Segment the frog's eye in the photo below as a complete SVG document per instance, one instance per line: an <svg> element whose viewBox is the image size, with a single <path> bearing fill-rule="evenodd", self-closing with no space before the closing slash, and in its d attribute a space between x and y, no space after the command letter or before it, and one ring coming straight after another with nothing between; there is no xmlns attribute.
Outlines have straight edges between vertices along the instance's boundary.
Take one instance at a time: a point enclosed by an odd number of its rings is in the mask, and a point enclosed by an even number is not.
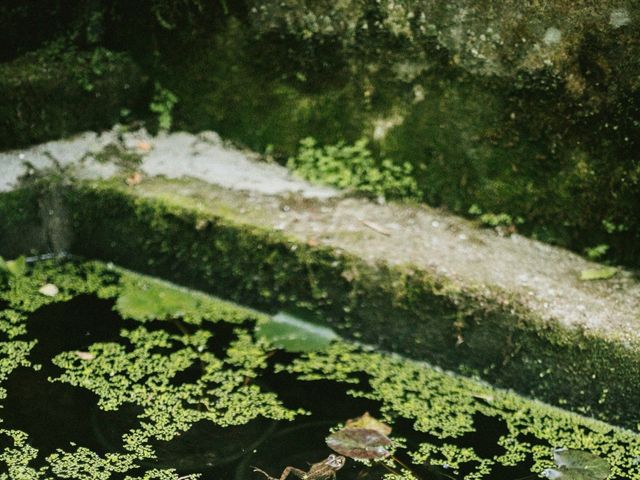
<svg viewBox="0 0 640 480"><path fill-rule="evenodd" d="M333 462L335 459L336 458L334 454L330 454L328 458L329 462Z"/></svg>

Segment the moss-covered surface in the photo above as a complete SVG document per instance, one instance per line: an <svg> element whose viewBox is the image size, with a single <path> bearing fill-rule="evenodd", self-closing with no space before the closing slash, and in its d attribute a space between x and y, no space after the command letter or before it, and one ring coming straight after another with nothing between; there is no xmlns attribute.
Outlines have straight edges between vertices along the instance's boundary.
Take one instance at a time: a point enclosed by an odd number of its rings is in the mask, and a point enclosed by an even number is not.
<svg viewBox="0 0 640 480"><path fill-rule="evenodd" d="M168 190L163 201L124 191L124 184L80 184L62 191L71 219L74 240L68 240L73 253L110 261L268 311L293 306L319 311L343 335L469 374L478 375L494 383L572 409L635 428L640 419L636 406L640 387L636 379L640 371L639 347L625 339L565 327L555 322L537 318L506 293L450 283L446 278L410 267L373 264L339 250L294 239L283 233L252 225L251 217L270 214L257 208L241 212L229 208L224 201L202 203L198 197L172 197Z"/></svg>
<svg viewBox="0 0 640 480"><path fill-rule="evenodd" d="M632 206L638 204L638 135L637 60L637 8L602 2L596 6L563 2L479 4L462 0L441 4L427 0L414 2L291 2L253 2L246 18L232 18L214 35L197 39L191 49L161 49L168 62L156 74L180 99L174 112L175 126L195 131L211 128L256 150L283 159L296 154L299 140L311 135L322 145L368 137L382 158L391 158L399 165L409 161L425 201L466 215L471 207L524 220L516 227L523 233L582 252L597 245L608 245L607 258L637 266L639 223Z"/></svg>
<svg viewBox="0 0 640 480"><path fill-rule="evenodd" d="M445 4L433 0L308 2L297 0L276 1L206 2L199 0L150 0L132 6L126 2L92 2L66 11L48 1L51 24L25 39L20 22L42 23L44 7L11 1L0 9L0 17L11 26L5 32L7 44L22 52L63 37L81 51L63 56L49 48L2 66L6 88L0 146L15 146L86 128L98 128L118 119L118 108L151 101L149 92L140 96L138 71L127 57L108 51L126 51L157 87L151 110L174 128L195 131L212 128L231 139L284 161L295 154L301 139L312 135L322 146L366 137L373 141L379 162L388 157L400 166L409 161L424 201L465 215L471 210L518 220L518 231L583 253L601 245L606 259L638 267L640 222L634 208L639 202L638 128L640 124L637 4L612 1L591 3L557 0L541 3L456 0ZM111 55L105 75L94 83L95 58L106 56ZM40 73L28 80L23 77L34 69ZM43 79L42 65L49 66L48 79ZM84 92L85 86L95 84L95 92ZM80 108L88 103L101 108ZM64 105L50 99L65 98Z"/></svg>
<svg viewBox="0 0 640 480"><path fill-rule="evenodd" d="M121 112L137 108L144 88L143 74L127 54L114 52L101 47L88 51L77 50L61 41L29 53L11 62L0 64L0 95L4 99L0 106L0 148L4 149L27 145L73 134L87 129L98 130L108 128L122 119Z"/></svg>
<svg viewBox="0 0 640 480"><path fill-rule="evenodd" d="M267 339L253 339L253 325L270 321L265 315L104 264L49 261L31 265L24 274L3 277L0 290L3 317L11 321L2 324L0 336L0 403L7 399L6 382L31 370L49 372L48 381L95 393L93 399L102 411L128 412L135 405L136 425L121 436L119 449L99 453L83 444L90 439L79 439L43 457L27 430L2 428L1 478L33 480L54 478L80 480L121 478L174 480L198 477L184 465L181 469L146 467L155 456L158 441L171 441L204 420L227 429L261 416L287 423L305 413L300 406L309 402L311 384L321 380L324 392L336 391L326 385L347 384L346 397L315 399L315 405L337 404L328 410L343 411L345 405L366 401L393 427L395 455L410 461L417 473L438 465L455 478L478 479L500 477L525 470L537 473L552 465L552 448L560 446L588 451L606 459L612 467L612 479L640 479L640 442L634 433L489 387L481 382L449 374L421 364L339 341L323 350L299 355L292 361L273 353ZM32 331L41 328L29 317L49 306L88 294L115 301L114 308L128 321L126 329L102 325L103 330L116 328L115 339L99 342L85 336L83 350L55 351L56 335L33 338ZM267 392L261 388L265 375L288 376L296 383ZM33 351L53 344L52 357L33 361ZM234 331L231 339L223 340L214 326L224 322ZM60 291L53 297L38 293L44 283L56 284ZM343 475L349 479L361 469L367 478L367 467L354 467ZM483 417L496 429L484 431ZM245 456L255 455L257 450L246 449ZM73 332L56 332L61 336L73 336ZM277 461L288 462L287 453ZM289 399L284 407L280 395ZM387 473L386 479L401 478ZM404 478L416 478L405 472Z"/></svg>
<svg viewBox="0 0 640 480"><path fill-rule="evenodd" d="M20 189L4 193L0 202L0 242L0 255L11 258L33 251L48 251L45 229L43 227L43 221L40 215L39 199L40 195L38 191L33 189Z"/></svg>

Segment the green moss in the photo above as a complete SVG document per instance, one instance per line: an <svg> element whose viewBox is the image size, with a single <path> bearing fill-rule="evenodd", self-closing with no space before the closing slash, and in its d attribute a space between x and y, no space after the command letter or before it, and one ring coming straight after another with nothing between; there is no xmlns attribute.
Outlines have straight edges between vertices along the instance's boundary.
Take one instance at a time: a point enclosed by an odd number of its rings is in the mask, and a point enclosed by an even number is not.
<svg viewBox="0 0 640 480"><path fill-rule="evenodd" d="M115 184L79 185L66 191L69 208L74 217L75 242L72 247L73 252L117 262L131 268L156 275L267 311L292 307L309 308L319 313L341 334L447 368L479 376L499 385L600 418L634 427L640 420L636 405L640 387L635 379L640 373L639 349L622 339L599 337L535 318L514 299L499 291L486 292L486 288L460 287L430 274L405 266L370 265L359 259L326 247L312 247L289 238L287 234L245 225L243 219L226 213L224 196L214 202L211 210L206 209L198 196L186 203L177 197L145 198L143 193L134 196ZM594 375L600 388L593 387Z"/></svg>
<svg viewBox="0 0 640 480"><path fill-rule="evenodd" d="M4 100L0 106L0 148L7 149L66 136L79 131L90 129L98 130L110 127L119 120L121 109L135 107L142 93L143 75L128 55L114 52L99 47L91 51L80 51L62 42L54 42L40 50L29 53L9 63L0 64L0 94Z"/></svg>
<svg viewBox="0 0 640 480"><path fill-rule="evenodd" d="M0 256L7 258L12 258L39 250L46 251L47 239L42 227L43 222L40 216L39 201L39 192L28 187L0 193L0 241Z"/></svg>

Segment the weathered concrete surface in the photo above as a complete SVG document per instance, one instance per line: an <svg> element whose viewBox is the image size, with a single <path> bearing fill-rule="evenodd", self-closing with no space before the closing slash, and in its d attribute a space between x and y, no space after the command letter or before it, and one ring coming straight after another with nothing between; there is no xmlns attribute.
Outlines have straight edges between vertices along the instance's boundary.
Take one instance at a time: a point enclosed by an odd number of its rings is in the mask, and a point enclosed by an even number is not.
<svg viewBox="0 0 640 480"><path fill-rule="evenodd" d="M153 138L144 130L118 133L117 129L99 134L88 132L67 140L53 141L28 149L0 153L0 191L6 191L18 185L21 176L28 172L30 165L37 169L57 168L70 169L69 173L76 177L86 179L106 179L118 173L118 164L123 162L120 153L129 152L134 158L126 159L129 169L136 168L148 176L164 176L168 178L194 177L229 188L250 190L266 194L280 194L298 192L306 198L326 198L339 194L333 188L308 184L293 177L281 166L258 161L257 154L227 146L215 132L204 132L198 135L179 133L158 136ZM100 155L108 147L114 147L108 156ZM137 161L143 162L139 167Z"/></svg>
<svg viewBox="0 0 640 480"><path fill-rule="evenodd" d="M72 168L72 174L83 179L104 179L117 175L118 167L112 162L100 163L92 156L107 145L119 142L129 150L141 153L142 163L137 169L148 176L161 176L171 179L192 178L200 181L159 182L143 178L142 183L132 190L135 194L196 198L205 206L222 202L239 213L239 219L268 228L284 231L298 238L341 249L373 262L383 261L393 265L405 264L432 271L462 285L469 284L501 289L512 293L539 318L559 320L564 325L605 332L619 339L640 340L640 283L631 272L620 269L612 279L600 281L580 281L580 272L600 266L565 250L531 240L516 234L504 237L489 229L480 229L471 222L437 209L396 203L381 205L359 198L341 198L339 192L329 187L314 185L291 176L285 168L259 161L255 154L225 145L215 133L207 132L197 135L182 133L150 137L144 130L120 135L112 131L99 135L87 133L68 140L51 142L25 150L0 154L0 191L11 189L28 170L25 161L37 168L51 167L57 162L62 168ZM312 203L295 200L296 195L317 200ZM205 181L231 190L209 189Z"/></svg>
<svg viewBox="0 0 640 480"><path fill-rule="evenodd" d="M96 168L95 160L72 161L100 145L96 136L87 135L47 146L52 155L83 178L103 178L113 172L112 182L82 183L66 207L80 238L56 242L71 245L72 252L118 262L160 275L168 268L177 281L192 282L223 295L228 281L232 300L288 305L290 301L325 306L352 336L373 343L384 337L380 345L453 368L480 374L496 383L626 425L638 419L636 406L640 385L635 380L640 372L640 283L631 272L620 269L612 279L588 282L579 280L581 271L599 266L569 252L515 235L506 237L439 210L421 206L394 203L377 204L290 178L285 169L254 161L254 156L219 143L212 133L203 138L180 133L153 139L141 132L123 136L119 142L126 152L141 151L142 164L114 167L122 158L113 158ZM46 165L43 145L28 151L4 153L0 169L5 191L20 176L20 155ZM43 203L48 217L60 202ZM134 170L148 172L140 179L129 181ZM204 175L206 182L192 176Z"/></svg>

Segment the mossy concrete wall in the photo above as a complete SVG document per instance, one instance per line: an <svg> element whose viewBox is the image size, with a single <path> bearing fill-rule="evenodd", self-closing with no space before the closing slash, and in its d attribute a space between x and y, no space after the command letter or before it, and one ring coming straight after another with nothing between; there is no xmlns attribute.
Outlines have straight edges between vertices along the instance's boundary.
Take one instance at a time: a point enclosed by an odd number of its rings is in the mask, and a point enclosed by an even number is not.
<svg viewBox="0 0 640 480"><path fill-rule="evenodd" d="M164 0L134 4L93 2L64 11L50 1L51 27L28 39L13 24L5 33L8 45L22 50L35 48L67 33L81 49L83 59L97 48L126 52L146 75L179 98L172 113L174 127L196 131L210 129L283 161L295 152L300 139L310 135L325 143L369 137L381 155L400 163L411 161L425 201L466 215L470 208L522 220L517 229L529 236L580 251L601 245L609 259L638 267L640 255L639 182L640 96L639 8L636 2L500 1L371 0L311 1L306 0L218 2ZM121 91L117 85L104 86L102 100L67 81L65 61L56 61L47 81L8 83L4 131L0 130L0 145L15 146L86 128L101 128L118 117L117 104L148 106L151 92ZM12 1L0 10L6 22L42 22L41 8ZM125 63L107 76L119 85L139 78ZM19 77L13 65L6 65L8 78ZM50 101L70 94L72 101Z"/></svg>
<svg viewBox="0 0 640 480"><path fill-rule="evenodd" d="M23 146L65 136L87 129L102 130L123 119L123 114L136 108L145 90L143 73L128 55L98 48L88 52L71 49L66 45L60 43L27 54L11 62L0 64L0 149Z"/></svg>
<svg viewBox="0 0 640 480"><path fill-rule="evenodd" d="M150 179L135 187L126 187L121 179L108 182L73 184L53 188L68 214L68 246L73 253L114 262L269 311L287 307L305 307L321 313L343 335L466 373L544 400L623 425L635 427L638 422L637 399L640 394L640 342L636 328L640 288L626 271L598 284L578 281L579 271L590 264L576 256L517 237L504 239L433 210L399 205L380 206L356 199L309 200L296 195L276 196L231 191L198 181ZM3 212L12 212L11 201L32 198L28 189L2 195ZM1 232L11 232L28 217L3 214Z"/></svg>
<svg viewBox="0 0 640 480"><path fill-rule="evenodd" d="M178 55L165 51L169 67L158 73L163 83L181 98L175 112L177 126L195 130L212 128L255 149L283 159L295 153L300 139L310 135L325 143L369 137L383 157L412 163L426 202L466 214L473 205L485 212L502 213L524 220L517 229L538 239L580 250L606 244L611 259L638 266L640 225L634 206L640 203L638 141L640 135L638 6L627 2L566 2L378 1L311 2L292 0L249 2L246 18L230 18L223 29Z"/></svg>

